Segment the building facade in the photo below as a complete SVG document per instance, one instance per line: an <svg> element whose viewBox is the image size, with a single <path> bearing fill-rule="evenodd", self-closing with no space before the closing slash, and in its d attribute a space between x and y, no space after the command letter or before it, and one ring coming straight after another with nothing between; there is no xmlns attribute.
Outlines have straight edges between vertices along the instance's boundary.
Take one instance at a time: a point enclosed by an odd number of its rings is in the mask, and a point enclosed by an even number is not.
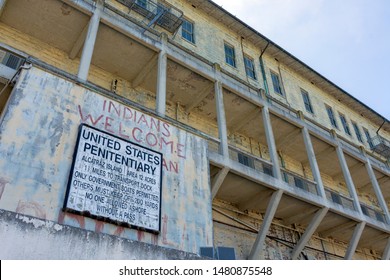
<svg viewBox="0 0 390 280"><path fill-rule="evenodd" d="M1 258L32 259L197 259L205 257L247 259L390 259L390 125L388 120L350 95L276 44L211 1L203 0L39 0L0 0L0 230Z"/></svg>

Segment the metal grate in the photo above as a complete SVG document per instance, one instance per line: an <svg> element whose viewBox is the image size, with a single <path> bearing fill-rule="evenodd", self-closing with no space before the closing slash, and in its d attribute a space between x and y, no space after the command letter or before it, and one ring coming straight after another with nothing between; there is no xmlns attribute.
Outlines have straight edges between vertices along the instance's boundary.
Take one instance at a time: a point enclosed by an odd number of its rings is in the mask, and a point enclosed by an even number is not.
<svg viewBox="0 0 390 280"><path fill-rule="evenodd" d="M390 159L390 141L389 141L382 137L378 135L375 135L377 136L371 138L371 142L373 146L373 151L383 156L388 159Z"/></svg>
<svg viewBox="0 0 390 280"><path fill-rule="evenodd" d="M172 6L166 6L161 3L157 3L151 0L116 0L126 6L131 10L132 10L143 16L150 21L148 25L149 26L156 24L172 33L174 33L181 25L183 21L182 19L183 15L182 11Z"/></svg>
<svg viewBox="0 0 390 280"><path fill-rule="evenodd" d="M23 58L17 56L11 53L5 51L1 51L0 49L1 52L0 57L0 63L10 68L17 70L22 63L23 62Z"/></svg>

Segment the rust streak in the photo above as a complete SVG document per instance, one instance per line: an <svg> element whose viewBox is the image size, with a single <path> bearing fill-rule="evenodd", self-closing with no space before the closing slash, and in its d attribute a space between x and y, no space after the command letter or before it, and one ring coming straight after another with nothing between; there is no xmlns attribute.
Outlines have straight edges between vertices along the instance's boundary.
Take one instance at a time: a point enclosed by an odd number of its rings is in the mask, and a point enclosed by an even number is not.
<svg viewBox="0 0 390 280"><path fill-rule="evenodd" d="M138 241L142 241L145 235L145 233L143 231L139 230L137 230L137 237Z"/></svg>
<svg viewBox="0 0 390 280"><path fill-rule="evenodd" d="M114 235L120 236L124 231L126 229L124 227L118 226L114 233Z"/></svg>
<svg viewBox="0 0 390 280"><path fill-rule="evenodd" d="M46 219L46 213L44 209L39 203L35 202L26 202L19 200L18 204L16 208L15 212L23 214L29 215L33 214L30 212L33 212L36 218Z"/></svg>
<svg viewBox="0 0 390 280"><path fill-rule="evenodd" d="M100 221L96 221L95 224L95 232L99 233L102 232L102 231L104 227L104 222Z"/></svg>

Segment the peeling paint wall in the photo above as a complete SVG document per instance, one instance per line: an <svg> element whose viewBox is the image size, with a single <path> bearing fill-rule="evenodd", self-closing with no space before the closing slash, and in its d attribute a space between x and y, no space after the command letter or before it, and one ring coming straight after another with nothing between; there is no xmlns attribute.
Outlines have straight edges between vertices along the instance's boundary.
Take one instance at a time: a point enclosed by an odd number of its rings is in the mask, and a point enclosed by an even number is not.
<svg viewBox="0 0 390 280"><path fill-rule="evenodd" d="M198 255L154 245L106 234L101 234L66 225L62 225L57 223L7 211L0 210L0 238L1 242L0 259L29 259L34 260L41 259L45 260L50 259L89 259L112 260L122 259L125 260L170 260L175 259L196 260L201 259Z"/></svg>
<svg viewBox="0 0 390 280"><path fill-rule="evenodd" d="M9 105L4 114L0 129L2 137L0 145L0 170L2 170L0 181L0 208L10 211L73 226L144 242L194 253L198 253L201 246L210 246L212 242L212 226L208 162L207 157L207 142L199 137L179 129L168 123L148 115L141 111L122 104L36 68L23 72L10 98ZM161 218L161 233L157 235L133 229L126 228L62 211L64 198L79 126L82 123L86 123L104 131L114 134L120 137L163 153L164 159L163 168Z"/></svg>

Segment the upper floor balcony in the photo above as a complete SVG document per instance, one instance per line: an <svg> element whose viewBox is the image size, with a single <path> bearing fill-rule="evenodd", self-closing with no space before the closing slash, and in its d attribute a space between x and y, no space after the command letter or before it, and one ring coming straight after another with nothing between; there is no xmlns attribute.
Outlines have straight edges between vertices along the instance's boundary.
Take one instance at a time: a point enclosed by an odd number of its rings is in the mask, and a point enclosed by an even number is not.
<svg viewBox="0 0 390 280"><path fill-rule="evenodd" d="M371 141L373 146L372 150L377 153L386 158L389 160L390 160L390 141L387 140L379 135L375 135L377 136L371 138Z"/></svg>

